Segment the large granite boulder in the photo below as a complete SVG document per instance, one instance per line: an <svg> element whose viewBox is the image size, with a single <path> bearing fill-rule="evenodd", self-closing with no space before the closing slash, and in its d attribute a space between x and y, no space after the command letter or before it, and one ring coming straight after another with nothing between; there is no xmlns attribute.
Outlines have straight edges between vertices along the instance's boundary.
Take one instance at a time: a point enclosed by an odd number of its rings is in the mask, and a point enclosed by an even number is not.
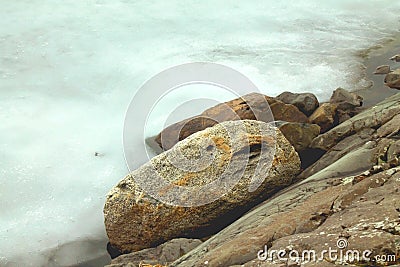
<svg viewBox="0 0 400 267"><path fill-rule="evenodd" d="M176 237L203 237L214 233L231 223L251 207L292 183L293 178L297 175L300 169L300 159L293 147L278 129L265 122L244 120L224 122L194 134L179 143L170 150L155 157L149 162L122 179L108 194L104 209L106 231L112 246L125 253L149 248ZM160 198L170 204L174 200L184 201L185 205L181 206L171 205L160 202ZM206 192L200 190L203 186L215 183L216 187L208 187ZM187 191L175 191L176 187L191 188ZM207 202L208 198L216 196L213 202ZM146 186L146 193L142 188ZM154 192L150 196L148 192Z"/></svg>
<svg viewBox="0 0 400 267"><path fill-rule="evenodd" d="M310 93L298 93L284 92L282 93L275 98L287 104L291 104L295 106L306 115L309 116L318 108L319 104L318 100L314 94Z"/></svg>
<svg viewBox="0 0 400 267"><path fill-rule="evenodd" d="M270 122L274 120L280 120L282 121L308 123L308 119L306 115L301 112L298 108L293 105L287 104L273 98L257 93L252 93L236 99L223 103L217 105L206 110L200 115L178 122L167 127L157 136L155 140L162 149L167 150L174 146L177 142L182 140L194 133L200 131L224 121L243 120L247 119L252 120L258 120L266 122Z"/></svg>

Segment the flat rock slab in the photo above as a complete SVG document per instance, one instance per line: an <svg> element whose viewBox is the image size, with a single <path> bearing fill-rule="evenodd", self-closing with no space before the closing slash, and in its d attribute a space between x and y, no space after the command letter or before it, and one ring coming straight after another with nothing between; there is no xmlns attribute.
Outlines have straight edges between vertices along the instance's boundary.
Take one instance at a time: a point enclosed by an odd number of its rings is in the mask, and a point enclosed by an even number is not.
<svg viewBox="0 0 400 267"><path fill-rule="evenodd" d="M202 243L202 241L198 239L177 238L169 241L154 248L150 248L135 252L127 254L122 255L112 260L110 265L107 265L107 267L124 267L129 266L140 267L146 264L151 265L155 265L159 264L164 266L174 261L190 251Z"/></svg>
<svg viewBox="0 0 400 267"><path fill-rule="evenodd" d="M284 262L276 265L265 259L259 259L257 254L267 246L270 250L295 250L301 253L305 250L313 249L319 253L328 248L337 249L337 241L343 237L348 243L347 249L368 250L372 251L371 257L384 254L394 254L398 251L400 242L400 221L399 217L400 201L398 194L400 187L400 168L394 168L369 176L356 176L305 182L300 185L290 187L272 199L268 200L216 235L169 266L192 266L219 266L223 267L239 265L248 267L253 266L286 266ZM321 265L324 261L309 266L331 266Z"/></svg>
<svg viewBox="0 0 400 267"><path fill-rule="evenodd" d="M258 259L257 254L267 246L271 250L297 250L301 252L307 249L314 249L319 252L330 247L336 249L338 240L345 239L348 249L372 250L371 258L377 255L393 255L400 250L400 176L398 140L397 115L399 107L400 93L377 105L345 125L342 131L331 131L322 135L326 138L333 138L326 148L329 152L301 175L301 181L278 192L195 249L174 262L171 266L291 266L297 266L296 264L276 263ZM332 266L333 262L323 259L322 261L307 264L304 266ZM373 261L369 266L376 266ZM388 265L396 263L387 261ZM356 264L363 266L360 261Z"/></svg>

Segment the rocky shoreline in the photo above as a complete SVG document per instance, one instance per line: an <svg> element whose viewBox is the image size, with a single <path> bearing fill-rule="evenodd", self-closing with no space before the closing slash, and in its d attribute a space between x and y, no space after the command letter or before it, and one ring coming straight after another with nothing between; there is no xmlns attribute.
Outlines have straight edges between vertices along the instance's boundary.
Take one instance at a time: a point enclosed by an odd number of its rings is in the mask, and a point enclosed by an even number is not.
<svg viewBox="0 0 400 267"><path fill-rule="evenodd" d="M391 64L394 69L400 67L400 63L391 62L389 59L395 54L400 52L400 37L391 40L387 43L380 45L376 48L365 51L365 55L363 57L365 58L364 63L365 68L364 71L365 79L371 82L371 87L365 88L355 91L357 94L361 95L364 99L364 107L370 107L397 93L397 91L390 88L384 85L384 77L374 74L377 66Z"/></svg>
<svg viewBox="0 0 400 267"><path fill-rule="evenodd" d="M113 259L110 266L299 266L296 262L263 260L259 252L263 249L303 252L310 249L321 251L329 247L338 249L339 240L347 245L342 250L370 251L371 262L361 259L349 262L364 266L375 266L399 263L400 239L400 199L397 194L400 187L400 114L400 94L396 94L367 109L362 107L363 99L360 95L339 88L333 92L330 102L321 103L311 94L294 94L286 92L275 98L256 94L247 95L209 109L199 115L164 129L155 140L165 151L151 160L172 184L183 186L203 186L225 171L227 162L232 162L235 167L231 174L241 173L242 177L230 193L213 202L193 207L170 206L154 199L138 186L134 177L144 177L152 175L147 164L125 177L108 195L104 209L106 228L110 241L108 248ZM259 130L269 126L269 118L260 119L257 113L265 113L263 101L267 102L275 119L276 151L271 170L257 173L257 164L263 160L262 145L272 147L271 140ZM198 151L203 148L216 157L210 166L200 171L179 171L168 165L170 160L179 159L179 151L191 160L198 159ZM311 261L305 266L332 266L344 263L324 257L317 261ZM263 181L255 192L246 190L252 178L258 176ZM244 147L240 143L244 138L249 140L249 154L242 153ZM396 255L389 260L381 261L376 259L382 255ZM244 165L236 164L243 155L250 161ZM229 138L223 129L230 129L238 135ZM211 137L214 143L210 145L203 143ZM245 124L246 131L242 133L238 127ZM164 195L172 189L160 188ZM239 144L235 149L233 144Z"/></svg>
<svg viewBox="0 0 400 267"><path fill-rule="evenodd" d="M400 48L400 42L394 42L392 49L373 53L366 60L366 76L374 82L371 88L351 93L341 88L335 89L329 102L319 103L317 98L310 93L296 94L285 92L274 98L257 94L251 94L213 107L196 116L167 127L157 136L148 141L161 158L154 160L160 163L168 161L166 154L174 154L176 150L182 150L185 156L194 157L195 149L206 146L202 143L210 134L218 132L215 150L221 152L219 156L223 161L235 154L228 139L221 142L227 136L217 129L221 124L225 127L234 127L236 119L248 123L258 119L257 129L270 120L256 115L264 113L262 101L267 102L274 117L277 134L282 136L277 143L285 153L275 157L274 164L286 159L279 171L272 171L276 178L266 177L268 181L253 196L244 190L249 181L249 175L239 184L243 191L235 189L229 196L212 204L193 208L170 206L157 202L137 185L133 176L146 175L145 166L125 177L108 195L104 211L107 231L110 241L107 248L112 258L110 267L134 266L332 266L344 264L354 266L399 266L400 258L400 149L400 93L384 85L380 76L374 75L373 70L391 57L393 49ZM281 250L302 252L310 250L321 251L329 247L342 252L351 251L370 251L369 260L331 259L325 256L315 260L301 263L291 260L268 259L266 251ZM197 186L210 181L208 177L218 174L215 170L198 175L189 175L172 171L167 172L168 180L176 185ZM243 167L247 171L253 171L261 153L253 150L250 156L254 163ZM262 139L258 138L253 145L259 147ZM261 133L253 131L252 140ZM398 67L397 61L393 60L392 66ZM340 242L347 244L342 248L338 247ZM260 107L251 111L249 107Z"/></svg>

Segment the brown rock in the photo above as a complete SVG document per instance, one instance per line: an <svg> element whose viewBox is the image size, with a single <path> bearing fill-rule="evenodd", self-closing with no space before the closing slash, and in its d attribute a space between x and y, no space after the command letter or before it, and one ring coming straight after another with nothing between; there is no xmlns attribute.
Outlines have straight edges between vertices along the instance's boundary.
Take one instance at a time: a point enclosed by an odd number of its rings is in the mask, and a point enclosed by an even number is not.
<svg viewBox="0 0 400 267"><path fill-rule="evenodd" d="M400 140L397 140L395 143L391 144L387 151L387 161L389 164L396 165L400 165Z"/></svg>
<svg viewBox="0 0 400 267"><path fill-rule="evenodd" d="M200 131L217 124L219 122L209 117L199 116L193 117L171 125L166 128L155 138L155 142L164 150L171 149L175 144L191 135L196 132Z"/></svg>
<svg viewBox="0 0 400 267"><path fill-rule="evenodd" d="M303 113L296 107L294 105L286 104L278 100L268 97L266 97L267 100L269 104L274 117L274 120L278 120L290 122L309 123L309 120L305 114Z"/></svg>
<svg viewBox="0 0 400 267"><path fill-rule="evenodd" d="M297 94L299 93L284 92L276 97L276 99L281 101L287 104L291 104L295 106L306 115L309 116L318 108L319 104L318 100L314 94L310 93L303 93Z"/></svg>
<svg viewBox="0 0 400 267"><path fill-rule="evenodd" d="M398 69L394 71L390 73L389 73L385 76L384 81L385 85L391 88L398 89L400 89L400 69Z"/></svg>
<svg viewBox="0 0 400 267"><path fill-rule="evenodd" d="M398 54L397 54L393 56L389 59L395 61L396 62L400 62L400 55Z"/></svg>
<svg viewBox="0 0 400 267"><path fill-rule="evenodd" d="M336 114L337 120L338 120L337 124L340 124L351 118L365 110L365 108L361 107L356 107L351 109L345 110L341 109L337 109Z"/></svg>
<svg viewBox="0 0 400 267"><path fill-rule="evenodd" d="M353 109L353 108L362 106L363 100L361 96L351 92L349 92L342 88L337 88L333 93L330 99L330 103L332 103L336 104L337 108L341 110L348 110Z"/></svg>
<svg viewBox="0 0 400 267"><path fill-rule="evenodd" d="M388 153L389 147L395 143L395 140L394 140L390 138L381 138L383 139L378 139L378 141L376 141L377 145L376 144L377 150L374 156L377 160L376 159L376 164L381 166L385 168L386 170L388 167L387 163L388 159Z"/></svg>
<svg viewBox="0 0 400 267"><path fill-rule="evenodd" d="M321 128L321 133L323 133L330 129L335 125L335 121L336 105L331 103L323 103L309 118L310 122L319 125Z"/></svg>
<svg viewBox="0 0 400 267"><path fill-rule="evenodd" d="M364 111L348 120L340 124L334 128L327 132L316 137L312 142L311 147L326 150L328 150L337 144L341 140L348 136L367 128L378 128L390 120L396 115L400 113L400 94L396 94L379 103L375 106L369 109Z"/></svg>
<svg viewBox="0 0 400 267"><path fill-rule="evenodd" d="M382 66L378 66L374 72L373 74L377 74L381 75L390 73L391 72L390 67L389 65L380 65Z"/></svg>
<svg viewBox="0 0 400 267"><path fill-rule="evenodd" d="M176 260L196 247L202 243L199 239L176 238L178 239L173 239L154 248L150 248L135 252L127 254L122 255L112 260L110 265L107 265L107 267L124 267L130 265L136 267L142 266L146 264L151 265L155 265L157 264L165 266L170 263Z"/></svg>
<svg viewBox="0 0 400 267"><path fill-rule="evenodd" d="M297 153L280 131L269 124L258 121L243 120L224 122L192 135L179 143L170 150L155 157L149 162L127 176L116 186L108 194L104 209L106 231L111 244L122 252L129 252L151 247L176 237L204 237L216 232L233 221L250 208L275 192L289 185L300 170L300 161ZM168 195L168 200L185 200L194 205L176 206L165 204L149 195L141 189L136 181L145 179L146 185L155 190L159 197ZM209 187L206 193L197 193L196 188L215 182L217 178L222 179L215 188ZM194 193L182 191L175 195L171 185L193 188ZM198 203L210 196L218 196L221 192L225 194L211 203L206 202L199 207ZM254 190L249 189L254 175L260 182L260 186ZM154 179L157 175L168 184L164 185ZM272 160L272 166L268 169L267 160ZM234 182L230 190L229 186L230 180ZM176 162L183 165L178 169ZM205 167L195 171L195 167ZM276 147L275 153L270 149ZM192 203L195 197L199 199Z"/></svg>
<svg viewBox="0 0 400 267"><path fill-rule="evenodd" d="M355 93L349 92L342 88L337 88L333 93L330 99L330 103L335 104L337 108L336 111L336 116L339 124L347 120L364 110L361 107L363 102L363 98Z"/></svg>
<svg viewBox="0 0 400 267"><path fill-rule="evenodd" d="M297 152L303 151L304 149L308 148L314 138L319 135L320 131L320 127L316 124L300 123L289 122L285 122L281 124L277 124L280 130L289 142L293 145Z"/></svg>
<svg viewBox="0 0 400 267"><path fill-rule="evenodd" d="M213 126L219 122L228 121L249 119L250 120L258 120L266 122L271 122L274 120L279 120L293 122L298 122L307 123L308 119L298 108L292 105L284 103L278 100L256 93L252 93L230 101L220 104L208 109L198 116L193 117L171 125L166 128L157 136L155 140L164 150L168 150L178 142L186 138L194 133ZM273 117L269 116L272 111Z"/></svg>
<svg viewBox="0 0 400 267"><path fill-rule="evenodd" d="M279 121L275 123L283 134L294 147L298 153L301 161L301 168L302 170L308 167L320 158L324 151L319 151L315 149L310 149L309 146L314 138L320 133L320 127L315 124L302 123L284 122Z"/></svg>

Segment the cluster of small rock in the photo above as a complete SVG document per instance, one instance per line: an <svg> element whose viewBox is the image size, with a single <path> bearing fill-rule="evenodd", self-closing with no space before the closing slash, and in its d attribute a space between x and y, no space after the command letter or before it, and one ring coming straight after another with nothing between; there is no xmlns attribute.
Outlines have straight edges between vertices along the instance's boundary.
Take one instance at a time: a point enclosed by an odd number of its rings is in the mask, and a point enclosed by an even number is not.
<svg viewBox="0 0 400 267"><path fill-rule="evenodd" d="M320 104L316 96L310 93L297 93L285 92L274 98L256 93L253 93L210 108L199 115L171 125L164 129L155 139L156 142L162 149L167 150L174 146L177 142L182 140L194 133L215 125L219 122L229 121L238 119L261 120L265 122L275 121L275 124L283 134L294 147L300 156L303 170L311 164L320 156L320 152L309 147L313 139L321 133L328 131L337 125L354 116L363 110L363 98L355 93L349 92L342 88L337 88L333 93L329 101ZM264 99L266 100L273 115L273 118L258 116L256 114L267 112L268 107L265 106ZM247 103L252 103L251 106Z"/></svg>
<svg viewBox="0 0 400 267"><path fill-rule="evenodd" d="M257 253L267 245L272 249L281 249L302 251L308 249L321 250L336 246L337 240L343 238L348 242L348 249L371 250L373 255L396 254L400 249L400 170L399 166L400 152L400 94L395 95L371 108L363 110L361 97L338 87L327 103L320 104L315 96L309 93L297 94L286 92L274 98L261 95L268 102L269 107L264 107L262 101L257 105L260 94L252 94L212 107L199 115L167 127L157 136L156 141L165 151L137 170L128 175L108 194L104 210L106 230L110 240L109 251L115 258L109 266L139 266L145 264L159 264L172 266L301 266L294 263L273 263L257 259ZM230 193L209 204L193 207L183 207L167 205L148 195L136 184L136 178L149 175L150 164L166 175L168 181L176 185L199 186L209 182L212 177L224 171L227 163L235 165L241 159L241 139L250 139L250 156L246 165L237 167L237 173L243 168L243 177ZM178 151L191 159L196 159L196 151L207 146L203 141L210 138L215 141L212 149L204 149L215 156L213 164L199 172L188 172L174 169L168 159L177 158ZM265 142L269 144L271 130L275 135L275 152L272 165L259 188L252 193L247 188L256 167L263 157L259 147ZM263 121L255 121L257 112L263 112L268 108L272 111L276 127L271 126L269 117ZM334 266L340 262L322 261L306 266ZM366 263L360 262L356 264L388 265L395 262L380 262ZM223 129L238 132L237 136L227 137ZM239 124L245 124L246 132L240 133ZM237 151L233 149L231 143L238 143ZM252 101L251 109L246 101ZM226 109L234 110L234 115Z"/></svg>
<svg viewBox="0 0 400 267"><path fill-rule="evenodd" d="M382 65L377 67L374 73L375 74L381 75L385 75L384 82L385 85L391 88L398 89L400 89L400 69L391 70L391 69L390 65ZM400 62L400 55L396 55L392 57L389 59L395 62Z"/></svg>
<svg viewBox="0 0 400 267"><path fill-rule="evenodd" d="M279 95L275 98L254 93L215 106L208 109L199 115L179 122L167 127L157 136L155 140L164 150L168 150L178 142L196 132L215 125L220 122L240 119L242 120L247 119L251 120L258 119L255 114L265 112L267 108L260 97L265 98L273 115L274 121L280 121L296 123L306 123L317 124L320 128L321 133L325 132L340 123L355 115L361 111L362 101L362 97L354 93L349 92L341 88L337 88L333 93L329 102L320 104L316 96L310 93L297 93L285 92ZM265 116L266 122L270 122L271 118ZM252 102L251 108L247 103ZM235 112L228 112L233 110ZM179 136L179 138L174 137Z"/></svg>

